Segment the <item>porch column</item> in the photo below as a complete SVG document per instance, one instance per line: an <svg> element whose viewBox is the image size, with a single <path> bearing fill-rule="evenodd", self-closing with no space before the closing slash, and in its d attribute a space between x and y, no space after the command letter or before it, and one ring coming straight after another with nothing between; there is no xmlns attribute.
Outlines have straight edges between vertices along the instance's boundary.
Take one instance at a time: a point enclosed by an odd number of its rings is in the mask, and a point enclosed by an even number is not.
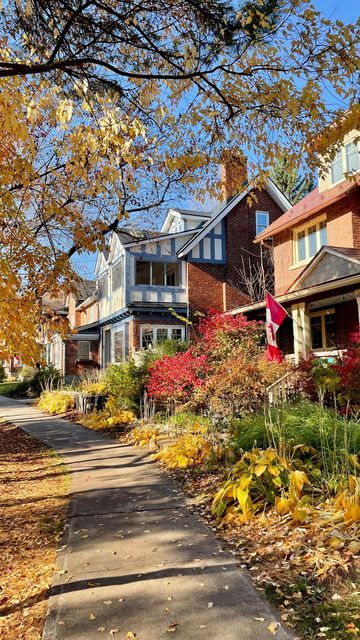
<svg viewBox="0 0 360 640"><path fill-rule="evenodd" d="M306 307L306 303L302 302L294 305L292 305L293 331L294 339L294 346L295 362L298 363L301 358L307 358L311 351L311 342L310 319Z"/></svg>
<svg viewBox="0 0 360 640"><path fill-rule="evenodd" d="M358 311L358 315L359 329L360 327L360 289L356 290L355 291L355 295L357 303Z"/></svg>

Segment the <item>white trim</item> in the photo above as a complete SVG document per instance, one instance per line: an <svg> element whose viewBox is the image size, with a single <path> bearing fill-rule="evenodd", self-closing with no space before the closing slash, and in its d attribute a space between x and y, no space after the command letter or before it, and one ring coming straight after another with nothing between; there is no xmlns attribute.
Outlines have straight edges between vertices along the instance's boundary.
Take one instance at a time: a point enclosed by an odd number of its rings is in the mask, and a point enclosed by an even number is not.
<svg viewBox="0 0 360 640"><path fill-rule="evenodd" d="M142 346L143 330L147 330L151 329L152 331L153 340L151 344L154 346L157 344L157 340L156 333L158 329L167 329L167 339L171 339L171 331L174 329L179 330L180 328L182 335L181 340L185 340L185 325L178 325L156 324L149 324L143 323L145 324L140 324L140 349L146 348Z"/></svg>
<svg viewBox="0 0 360 640"><path fill-rule="evenodd" d="M124 244L124 248L126 249L129 247L135 246L140 244L144 244L156 242L184 236L196 234L200 230L196 229L190 229L184 231L168 234L161 236L156 236L149 238L145 238L141 239L141 238L133 242Z"/></svg>
<svg viewBox="0 0 360 640"><path fill-rule="evenodd" d="M208 233L212 230L215 225L228 215L229 212L255 188L253 184L249 184L246 189L235 196L229 203L225 203L222 209L215 215L198 231L196 237L184 244L182 248L178 252L178 257L181 258L188 254L197 243ZM291 208L291 204L287 199L280 191L270 178L268 178L265 189L272 198L284 212Z"/></svg>
<svg viewBox="0 0 360 640"><path fill-rule="evenodd" d="M350 256L345 256L339 251L333 248L326 245L323 245L311 260L310 262L288 289L288 293L294 291L294 287L299 285L312 271L317 265L324 256L326 254L330 254L342 259L352 262L360 266L360 261L358 258ZM337 281L328 281L330 284Z"/></svg>

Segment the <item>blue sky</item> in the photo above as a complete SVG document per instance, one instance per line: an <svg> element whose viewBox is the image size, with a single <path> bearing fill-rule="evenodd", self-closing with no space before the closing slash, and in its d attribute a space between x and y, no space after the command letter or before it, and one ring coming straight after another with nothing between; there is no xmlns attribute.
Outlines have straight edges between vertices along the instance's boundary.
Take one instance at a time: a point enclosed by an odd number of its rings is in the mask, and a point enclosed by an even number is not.
<svg viewBox="0 0 360 640"><path fill-rule="evenodd" d="M355 22L360 16L359 3L354 0L342 0L341 2L338 0L312 0L315 7L323 13L325 17L335 20L341 20L346 23ZM86 278L92 278L96 259L96 254L84 254L79 256L75 256L73 260L74 265L79 274Z"/></svg>

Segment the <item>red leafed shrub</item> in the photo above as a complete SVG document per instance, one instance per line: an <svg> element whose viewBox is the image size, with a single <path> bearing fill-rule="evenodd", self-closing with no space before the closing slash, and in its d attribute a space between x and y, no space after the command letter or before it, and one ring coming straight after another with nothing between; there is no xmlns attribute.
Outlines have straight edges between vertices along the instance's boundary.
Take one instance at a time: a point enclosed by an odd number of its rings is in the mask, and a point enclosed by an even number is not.
<svg viewBox="0 0 360 640"><path fill-rule="evenodd" d="M199 355L194 355L190 349L183 353L180 353L174 356L166 356L154 362L150 367L149 371L150 375L147 385L147 389L150 396L163 402L171 400L178 402L186 402L197 387L201 386L207 370L207 359L205 354Z"/></svg>
<svg viewBox="0 0 360 640"><path fill-rule="evenodd" d="M234 353L234 350L244 351L249 355L256 355L261 349L261 339L264 334L264 323L253 320L249 320L243 315L234 316L223 313L211 311L208 316L200 322L199 329L201 336L200 344L197 345L202 350L207 350L214 357L224 357Z"/></svg>
<svg viewBox="0 0 360 640"><path fill-rule="evenodd" d="M346 351L333 366L340 377L340 383L341 391L339 400L343 399L345 401L351 404L360 402L360 332L352 336L353 345L349 348Z"/></svg>

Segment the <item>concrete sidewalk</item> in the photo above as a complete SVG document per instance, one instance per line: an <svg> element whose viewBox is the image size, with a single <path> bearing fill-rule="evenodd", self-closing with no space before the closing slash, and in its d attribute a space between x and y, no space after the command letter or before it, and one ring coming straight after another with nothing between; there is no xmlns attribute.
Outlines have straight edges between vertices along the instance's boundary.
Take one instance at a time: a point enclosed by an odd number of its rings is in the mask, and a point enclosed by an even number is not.
<svg viewBox="0 0 360 640"><path fill-rule="evenodd" d="M231 555L224 553L210 528L187 509L182 492L150 459L147 452L131 446L121 446L102 436L64 420L52 418L23 403L0 397L0 414L55 449L67 464L71 479L71 499L64 543L59 552L60 570L53 587L43 636L44 640L92 640L111 635L122 640L133 635L139 640L161 640L173 635L176 640L283 640L293 637L279 625L275 637L268 627L275 619L272 611L252 585L248 572L239 569Z"/></svg>

